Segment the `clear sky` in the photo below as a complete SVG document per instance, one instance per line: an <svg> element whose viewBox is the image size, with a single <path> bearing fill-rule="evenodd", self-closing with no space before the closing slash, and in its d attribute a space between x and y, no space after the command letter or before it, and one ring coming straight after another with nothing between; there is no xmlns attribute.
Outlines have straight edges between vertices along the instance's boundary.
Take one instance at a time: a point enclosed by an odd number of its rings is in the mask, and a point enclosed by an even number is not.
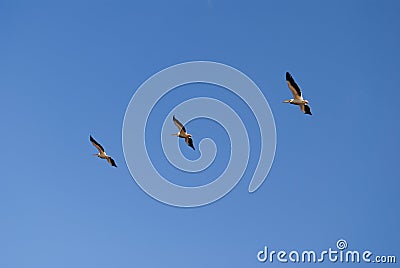
<svg viewBox="0 0 400 268"><path fill-rule="evenodd" d="M396 255L400 260L399 173L400 129L397 94L400 69L399 0L315 1L139 1L4 1L0 2L0 105L1 120L0 223L0 267L194 267L309 267L310 264L258 263L256 253L266 245L272 250L324 250L335 246L338 239L346 239L350 249L371 251L379 255ZM277 134L277 145L275 159L267 179L254 194L247 193L251 175L247 172L235 189L223 198L210 205L197 208L178 208L163 204L148 196L133 180L125 163L122 145L122 125L126 108L137 88L153 74L171 65L194 60L216 61L232 66L248 75L260 88L268 101L275 119ZM290 71L310 102L313 116L303 115L298 108L281 102L291 96L285 81L285 71ZM91 156L97 152L88 140L91 133L115 159L119 168L112 168L104 161ZM193 121L190 130L201 137L207 129L207 122ZM228 156L223 153L209 174L221 172ZM199 156L182 146L183 153L193 160ZM321 267L346 267L350 265L326 262ZM215 141L227 145L223 130Z"/></svg>

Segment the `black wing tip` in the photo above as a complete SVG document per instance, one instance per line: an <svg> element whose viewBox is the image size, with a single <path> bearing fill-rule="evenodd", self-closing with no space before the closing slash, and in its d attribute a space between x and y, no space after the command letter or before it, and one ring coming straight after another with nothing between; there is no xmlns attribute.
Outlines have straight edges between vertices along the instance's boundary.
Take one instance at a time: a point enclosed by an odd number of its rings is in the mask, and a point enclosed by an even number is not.
<svg viewBox="0 0 400 268"><path fill-rule="evenodd" d="M110 158L110 160L111 164L110 162L111 166L116 167L117 167L116 163L115 163L114 159Z"/></svg>
<svg viewBox="0 0 400 268"><path fill-rule="evenodd" d="M304 106L305 109L303 110L305 110L304 113L310 115L312 115L310 107L307 105Z"/></svg>
<svg viewBox="0 0 400 268"><path fill-rule="evenodd" d="M95 143L98 144L98 142L94 139L92 135L90 135L90 141Z"/></svg>
<svg viewBox="0 0 400 268"><path fill-rule="evenodd" d="M181 125L181 123L175 116L174 114L173 116L173 121L176 122L180 123Z"/></svg>
<svg viewBox="0 0 400 268"><path fill-rule="evenodd" d="M292 76L289 72L286 72L286 81L293 85L294 87L298 87L298 86L294 80L294 78Z"/></svg>
<svg viewBox="0 0 400 268"><path fill-rule="evenodd" d="M188 138L188 146L192 148L194 151L195 149L193 144L193 140L190 138Z"/></svg>
<svg viewBox="0 0 400 268"><path fill-rule="evenodd" d="M90 140L91 142L99 145L99 144L90 134Z"/></svg>

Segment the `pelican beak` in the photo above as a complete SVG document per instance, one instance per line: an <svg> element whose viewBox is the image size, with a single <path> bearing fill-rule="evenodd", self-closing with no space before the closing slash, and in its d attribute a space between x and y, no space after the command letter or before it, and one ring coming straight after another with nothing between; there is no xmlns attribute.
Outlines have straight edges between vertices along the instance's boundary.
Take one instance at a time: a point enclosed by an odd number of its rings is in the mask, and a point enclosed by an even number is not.
<svg viewBox="0 0 400 268"><path fill-rule="evenodd" d="M283 103L290 103L290 100L284 100Z"/></svg>

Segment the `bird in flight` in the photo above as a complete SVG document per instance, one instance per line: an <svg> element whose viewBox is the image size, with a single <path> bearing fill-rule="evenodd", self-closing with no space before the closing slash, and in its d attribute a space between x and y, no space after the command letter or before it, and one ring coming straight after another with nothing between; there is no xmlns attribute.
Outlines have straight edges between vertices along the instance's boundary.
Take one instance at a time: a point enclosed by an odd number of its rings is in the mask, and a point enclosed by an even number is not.
<svg viewBox="0 0 400 268"><path fill-rule="evenodd" d="M111 157L107 155L103 147L90 135L90 140L94 146L98 149L99 153L98 154L94 154L94 156L98 156L99 158L106 159L108 163L112 166L117 167L116 163L115 162Z"/></svg>
<svg viewBox="0 0 400 268"><path fill-rule="evenodd" d="M192 135L187 133L185 128L183 124L173 116L173 120L174 124L178 127L179 131L178 133L172 135L180 137L185 139L186 144L194 150L195 150L193 143L192 136Z"/></svg>
<svg viewBox="0 0 400 268"><path fill-rule="evenodd" d="M302 93L299 87L289 72L286 72L286 79L288 86L292 93L294 98L292 99L283 101L284 103L288 103L296 105L298 105L303 113L306 114L312 115L308 100L304 100L302 96Z"/></svg>

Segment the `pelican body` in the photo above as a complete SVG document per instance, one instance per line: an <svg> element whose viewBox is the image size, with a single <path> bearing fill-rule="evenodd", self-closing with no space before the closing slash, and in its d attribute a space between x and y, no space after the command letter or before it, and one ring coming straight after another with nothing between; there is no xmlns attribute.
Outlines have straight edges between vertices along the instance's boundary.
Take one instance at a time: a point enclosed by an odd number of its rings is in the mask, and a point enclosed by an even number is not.
<svg viewBox="0 0 400 268"><path fill-rule="evenodd" d="M103 147L90 135L90 140L94 146L98 149L99 153L93 155L96 156L97 156L102 159L106 159L108 163L112 166L117 167L116 163L115 162L111 157L107 155Z"/></svg>
<svg viewBox="0 0 400 268"><path fill-rule="evenodd" d="M292 93L294 98L293 99L282 101L285 103L289 103L294 105L298 105L303 113L306 114L312 115L308 100L303 99L301 90L289 72L286 72L286 79L288 86Z"/></svg>
<svg viewBox="0 0 400 268"><path fill-rule="evenodd" d="M177 119L173 115L173 120L174 124L178 127L179 131L178 133L172 134L173 135L178 137L181 138L185 139L186 144L194 150L195 150L193 143L192 136L192 135L187 133L185 128L183 124Z"/></svg>

